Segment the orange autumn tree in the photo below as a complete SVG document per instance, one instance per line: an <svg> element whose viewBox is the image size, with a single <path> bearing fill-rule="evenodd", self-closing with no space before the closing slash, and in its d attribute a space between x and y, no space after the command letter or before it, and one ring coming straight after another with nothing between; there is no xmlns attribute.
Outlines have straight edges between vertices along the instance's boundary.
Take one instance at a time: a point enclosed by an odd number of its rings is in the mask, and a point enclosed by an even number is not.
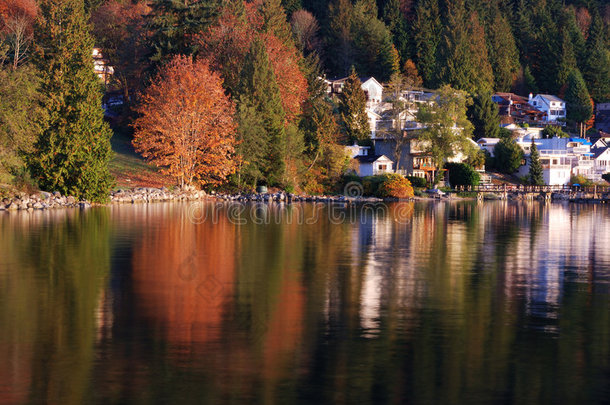
<svg viewBox="0 0 610 405"><path fill-rule="evenodd" d="M222 81L218 74L211 71L206 61L202 60L195 61L190 57L178 55L159 71L155 79L143 94L141 102L136 109L139 115L134 124L135 131L133 145L145 158L161 168L163 172L175 176L181 186L190 185L197 181L203 185L209 184L213 185L223 183L235 170L234 152L236 124L233 119L234 106L223 90Z"/></svg>

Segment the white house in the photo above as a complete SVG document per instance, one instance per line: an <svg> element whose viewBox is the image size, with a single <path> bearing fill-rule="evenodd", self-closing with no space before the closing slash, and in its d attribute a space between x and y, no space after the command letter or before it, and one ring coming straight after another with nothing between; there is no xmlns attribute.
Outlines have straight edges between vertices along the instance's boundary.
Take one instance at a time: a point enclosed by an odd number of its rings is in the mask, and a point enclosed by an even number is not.
<svg viewBox="0 0 610 405"><path fill-rule="evenodd" d="M563 123L566 117L566 102L554 95L538 94L534 98L530 92L529 99L529 103L538 110L546 113L546 123Z"/></svg>
<svg viewBox="0 0 610 405"><path fill-rule="evenodd" d="M111 66L109 66L107 60L103 56L102 52L100 48L93 48L92 52L92 56L94 65L94 71L102 81L106 84L109 80L110 76L114 75L114 68Z"/></svg>
<svg viewBox="0 0 610 405"><path fill-rule="evenodd" d="M348 155L352 158L359 156L365 156L369 155L371 147L369 146L361 146L356 143L355 143L351 146L347 146L345 147Z"/></svg>
<svg viewBox="0 0 610 405"><path fill-rule="evenodd" d="M481 138L476 142L480 148L486 151L492 156L494 155L494 149L497 144L500 140L500 138Z"/></svg>
<svg viewBox="0 0 610 405"><path fill-rule="evenodd" d="M548 150L540 153L540 161L543 171L543 177L545 185L567 185L570 181L572 170L572 165L568 155L559 151ZM525 165L523 165L519 168L518 175L523 177L529 175L530 160L528 156Z"/></svg>
<svg viewBox="0 0 610 405"><path fill-rule="evenodd" d="M362 84L361 87L367 97L367 108L373 108L382 102L383 90L383 86L373 77L367 77L365 78L360 78ZM347 79L347 77L334 80L325 80L327 87L327 92L337 94L341 93Z"/></svg>
<svg viewBox="0 0 610 405"><path fill-rule="evenodd" d="M610 147L604 147L591 149L591 158L593 162L593 175L595 176L594 180L601 180L601 175L610 172Z"/></svg>
<svg viewBox="0 0 610 405"><path fill-rule="evenodd" d="M357 174L361 177L383 174L393 172L393 161L384 155L359 155L353 158L357 163Z"/></svg>
<svg viewBox="0 0 610 405"><path fill-rule="evenodd" d="M378 125L382 119L382 116L378 114L374 111L371 109L367 108L366 110L368 121L370 127L371 133L371 138L375 138L378 127Z"/></svg>
<svg viewBox="0 0 610 405"><path fill-rule="evenodd" d="M367 105L369 108L373 106L382 102L383 91L383 87L373 76L368 78L361 78L362 84L361 88L363 89L367 96Z"/></svg>

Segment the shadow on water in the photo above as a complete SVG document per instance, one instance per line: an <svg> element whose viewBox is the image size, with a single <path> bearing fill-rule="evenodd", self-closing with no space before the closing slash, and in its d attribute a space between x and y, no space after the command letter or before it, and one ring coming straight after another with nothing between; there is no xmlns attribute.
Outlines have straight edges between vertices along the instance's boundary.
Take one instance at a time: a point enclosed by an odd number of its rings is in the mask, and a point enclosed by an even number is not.
<svg viewBox="0 0 610 405"><path fill-rule="evenodd" d="M160 204L0 216L0 354L11 361L0 364L0 403L95 403L112 404L149 403L323 403L603 403L610 395L610 232L610 218L607 207L503 202L408 203L368 206L199 204Z"/></svg>

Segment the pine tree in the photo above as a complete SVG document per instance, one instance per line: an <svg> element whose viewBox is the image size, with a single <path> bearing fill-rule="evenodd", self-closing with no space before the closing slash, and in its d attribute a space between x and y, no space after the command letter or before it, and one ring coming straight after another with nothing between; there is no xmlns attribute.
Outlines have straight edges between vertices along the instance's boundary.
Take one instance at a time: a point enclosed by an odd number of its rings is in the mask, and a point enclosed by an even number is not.
<svg viewBox="0 0 610 405"><path fill-rule="evenodd" d="M536 60L531 64L532 72L538 85L540 91L547 93L556 93L558 89L557 86L557 80L562 52L557 52L561 48L561 37L558 29L549 12L543 9L539 17L539 32L537 38L538 51L536 55Z"/></svg>
<svg viewBox="0 0 610 405"><path fill-rule="evenodd" d="M586 49L587 54L582 72L592 96L596 102L604 102L610 100L610 52L605 45L603 31L603 23L599 15L595 15L590 26L587 40Z"/></svg>
<svg viewBox="0 0 610 405"><path fill-rule="evenodd" d="M442 27L438 0L422 0L417 4L416 17L413 28L415 47L415 61L417 68L421 75L425 86L432 87L437 87L434 78L437 60L436 57L437 49L441 40Z"/></svg>
<svg viewBox="0 0 610 405"><path fill-rule="evenodd" d="M514 37L507 19L497 12L494 18L487 28L487 40L489 52L489 60L493 70L495 86L495 91L509 91L516 77L519 67L519 56Z"/></svg>
<svg viewBox="0 0 610 405"><path fill-rule="evenodd" d="M566 107L567 108L566 115L567 119L578 124L582 132L582 125L591 118L593 111L590 96L583 78L580 72L575 68L570 74L567 81L567 87L565 95Z"/></svg>
<svg viewBox="0 0 610 405"><path fill-rule="evenodd" d="M496 138L499 136L500 122L498 108L496 104L492 100L490 93L481 93L475 97L473 105L471 109L470 120L474 127L474 139L477 140L484 137L491 138Z"/></svg>
<svg viewBox="0 0 610 405"><path fill-rule="evenodd" d="M448 4L448 22L443 34L443 39L440 45L437 61L437 82L449 84L456 88L474 94L480 92L492 91L493 85L493 75L491 65L489 64L484 30L480 23L476 12L467 16L463 0L457 0Z"/></svg>
<svg viewBox="0 0 610 405"><path fill-rule="evenodd" d="M526 92L535 94L538 93L538 86L529 66L529 65L524 67L523 78L526 90Z"/></svg>
<svg viewBox="0 0 610 405"><path fill-rule="evenodd" d="M514 32L516 44L520 54L520 58L523 64L530 66L536 63L538 47L535 36L532 12L534 8L527 4L526 0L520 0L516 5L514 27Z"/></svg>
<svg viewBox="0 0 610 405"><path fill-rule="evenodd" d="M409 57L409 33L406 19L403 16L400 7L401 3L400 0L387 0L383 9L383 20L391 33L395 47L400 57L400 60L403 64Z"/></svg>
<svg viewBox="0 0 610 405"><path fill-rule="evenodd" d="M539 154L537 147L533 139L532 139L530 151L530 160L529 177L529 181L531 185L544 185L543 172L542 166L540 161Z"/></svg>
<svg viewBox="0 0 610 405"><path fill-rule="evenodd" d="M332 74L340 76L348 74L350 68L354 63L354 49L352 32L351 28L352 22L353 7L350 0L335 0L329 4L329 22L326 51L326 66Z"/></svg>
<svg viewBox="0 0 610 405"><path fill-rule="evenodd" d="M30 160L32 175L43 189L57 191L80 198L95 201L107 200L112 181L108 168L111 152L110 139L112 132L103 119L101 84L93 69L92 54L93 43L82 2L78 0L42 0L40 4L40 18L35 30L36 53L34 60L41 73L42 108L46 111L48 117Z"/></svg>
<svg viewBox="0 0 610 405"><path fill-rule="evenodd" d="M260 116L266 133L265 146L266 158L262 165L261 170L263 176L270 185L278 185L282 182L285 170L285 151L286 145L285 122L285 113L282 105L279 88L274 75L263 41L258 39L253 42L243 68L238 92L240 105L245 103L248 108L253 108Z"/></svg>
<svg viewBox="0 0 610 405"><path fill-rule="evenodd" d="M287 21L286 13L282 5L280 0L263 0L261 4L261 14L263 18L263 31L274 35L282 41L286 45L295 45L292 36L292 31L288 22Z"/></svg>
<svg viewBox="0 0 610 405"><path fill-rule="evenodd" d="M197 49L192 40L193 36L202 32L213 23L221 8L218 0L201 1L197 0L152 0L150 4L151 10L147 27L151 34L151 50L150 59L157 66L168 61L175 55L180 54L189 55L194 53Z"/></svg>
<svg viewBox="0 0 610 405"><path fill-rule="evenodd" d="M373 2L366 0L360 0L353 6L352 29L351 35L354 40L356 69L363 75L376 77L379 81L388 81L393 74L398 72L400 68L399 56L393 44L390 32L381 20L376 18L376 8Z"/></svg>
<svg viewBox="0 0 610 405"><path fill-rule="evenodd" d="M339 98L339 111L342 129L347 139L351 142L365 140L369 138L371 132L366 111L366 95L361 88L362 84L353 68L350 75L346 80Z"/></svg>
<svg viewBox="0 0 610 405"><path fill-rule="evenodd" d="M556 92L560 93L562 88L566 85L568 77L571 71L577 68L576 60L572 43L572 41L567 31L563 31L561 45L561 54L558 67L555 88Z"/></svg>

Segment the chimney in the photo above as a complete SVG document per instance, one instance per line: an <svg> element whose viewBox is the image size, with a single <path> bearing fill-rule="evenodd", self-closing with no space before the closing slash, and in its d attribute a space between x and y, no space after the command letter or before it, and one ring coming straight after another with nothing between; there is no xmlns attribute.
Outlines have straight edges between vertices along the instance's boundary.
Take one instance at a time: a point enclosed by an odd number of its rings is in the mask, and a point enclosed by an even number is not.
<svg viewBox="0 0 610 405"><path fill-rule="evenodd" d="M528 102L531 104L533 97L533 95L530 91L529 95Z"/></svg>

